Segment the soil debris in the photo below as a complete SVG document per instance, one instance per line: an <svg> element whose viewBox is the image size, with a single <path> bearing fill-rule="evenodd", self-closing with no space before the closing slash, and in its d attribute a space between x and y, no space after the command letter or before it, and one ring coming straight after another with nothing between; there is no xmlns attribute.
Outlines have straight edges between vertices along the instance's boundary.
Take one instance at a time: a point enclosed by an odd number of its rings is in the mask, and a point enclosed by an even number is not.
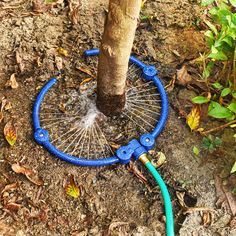
<svg viewBox="0 0 236 236"><path fill-rule="evenodd" d="M16 80L16 75L14 72L10 77L10 78L5 85L7 87L11 87L12 89L16 89L20 86L19 85Z"/></svg>

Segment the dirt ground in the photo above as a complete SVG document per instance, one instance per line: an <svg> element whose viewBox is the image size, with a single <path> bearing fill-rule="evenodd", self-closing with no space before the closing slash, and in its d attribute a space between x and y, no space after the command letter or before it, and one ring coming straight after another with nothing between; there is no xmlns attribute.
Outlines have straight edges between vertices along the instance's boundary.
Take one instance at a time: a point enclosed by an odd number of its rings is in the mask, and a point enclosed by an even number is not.
<svg viewBox="0 0 236 236"><path fill-rule="evenodd" d="M0 189L1 193L0 212L0 235L77 235L134 235L138 236L165 235L164 207L159 189L143 167L137 163L137 167L148 180L148 186L140 181L126 166L118 165L97 168L77 167L59 160L34 142L31 116L33 103L39 90L49 78L58 74L58 66L55 62L56 49L62 47L68 51L68 56L63 58L63 76L69 79L78 77L80 73L77 68L84 60L82 51L100 46L108 0L81 0L77 13L69 14L68 1L62 1L47 11L33 7L32 1L19 0L7 1L0 1L0 100L4 97L11 103L12 108L4 112L4 118L0 125ZM235 144L231 131L226 129L223 133L223 144L219 152L211 154L202 151L197 158L192 151L193 146L200 146L201 137L191 132L179 114L177 107L181 105L183 100L192 95L186 88L176 86L169 94L170 102L168 122L165 129L157 140L157 149L162 151L167 157L167 161L159 170L167 184L171 195L175 213L176 235L212 235L236 235L236 220L225 206L224 201L220 202L215 183L226 177L236 155ZM142 60L157 67L164 84L168 84L182 65L196 58L205 47L202 33L195 25L201 14L199 2L194 0L178 0L174 1L155 0L146 2L142 15L154 16L152 20L140 23L137 30L133 51ZM20 163L34 171L44 182L43 186L38 186L27 179L25 175L15 173L10 166L14 163ZM4 125L11 120L17 127L18 135L16 144L12 147L6 142L3 133ZM72 173L77 184L81 186L81 196L75 200L65 194L64 186ZM10 77L14 72L19 86L14 89L4 86ZM182 209L178 196L183 196L188 209ZM228 180L235 185L235 177ZM7 191L5 186L13 184ZM6 207L6 201L12 203Z"/></svg>

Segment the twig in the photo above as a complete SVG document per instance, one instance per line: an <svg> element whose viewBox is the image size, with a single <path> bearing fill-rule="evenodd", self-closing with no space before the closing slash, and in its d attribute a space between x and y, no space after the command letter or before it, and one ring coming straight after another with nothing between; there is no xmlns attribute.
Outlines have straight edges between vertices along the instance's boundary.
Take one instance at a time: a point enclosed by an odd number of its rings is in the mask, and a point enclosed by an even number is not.
<svg viewBox="0 0 236 236"><path fill-rule="evenodd" d="M231 125L236 123L236 120L232 120L234 121L231 121L223 125L213 128L203 132L201 132L202 135L206 135L212 132L218 131L227 127Z"/></svg>

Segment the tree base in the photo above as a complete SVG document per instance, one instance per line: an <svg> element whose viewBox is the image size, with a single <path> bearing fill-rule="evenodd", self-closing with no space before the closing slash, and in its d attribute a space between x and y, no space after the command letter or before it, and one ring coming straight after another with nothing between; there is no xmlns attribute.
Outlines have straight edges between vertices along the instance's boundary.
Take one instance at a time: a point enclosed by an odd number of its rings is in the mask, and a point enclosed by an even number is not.
<svg viewBox="0 0 236 236"><path fill-rule="evenodd" d="M126 99L125 96L125 94L121 95L111 95L102 93L98 93L100 94L97 94L97 101L96 103L97 107L104 115L109 116L113 116L121 114L124 108Z"/></svg>

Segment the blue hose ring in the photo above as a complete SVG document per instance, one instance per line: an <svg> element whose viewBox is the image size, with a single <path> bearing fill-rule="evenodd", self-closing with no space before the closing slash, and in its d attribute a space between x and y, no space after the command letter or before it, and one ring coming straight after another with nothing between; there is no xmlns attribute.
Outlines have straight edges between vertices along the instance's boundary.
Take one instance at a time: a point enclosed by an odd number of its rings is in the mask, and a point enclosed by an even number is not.
<svg viewBox="0 0 236 236"><path fill-rule="evenodd" d="M128 163L123 161L115 155L113 156L100 159L90 159L80 158L73 156L67 154L59 150L51 143L48 131L44 129L40 126L40 121L39 116L41 104L44 98L47 93L57 81L57 78L52 78L46 83L37 96L36 100L33 107L33 112L32 116L33 118L34 134L34 138L37 143L41 145L45 148L52 154L65 161L71 163L75 165L84 166L103 166L118 163ZM135 57L130 55L130 61L142 70L143 74L143 78L148 81L152 80L157 88L158 92L160 93L161 103L161 112L159 121L154 129L150 134L154 139L160 134L164 127L166 123L168 115L168 101L166 93L164 88L160 80L157 75L157 71L155 67L147 65ZM86 50L84 53L85 56L95 56L99 55L99 49L92 49L90 50Z"/></svg>

